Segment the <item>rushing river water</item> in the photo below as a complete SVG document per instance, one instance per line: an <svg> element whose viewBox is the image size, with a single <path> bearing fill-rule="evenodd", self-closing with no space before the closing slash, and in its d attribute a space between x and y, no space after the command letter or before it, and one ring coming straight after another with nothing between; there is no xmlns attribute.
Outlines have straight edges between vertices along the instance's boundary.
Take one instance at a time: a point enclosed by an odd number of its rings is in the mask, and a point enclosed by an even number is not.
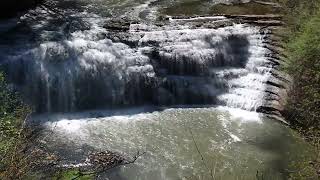
<svg viewBox="0 0 320 180"><path fill-rule="evenodd" d="M308 154L308 147L298 136L287 127L255 111L270 104L281 106L281 86L275 86L279 80L272 79L275 69L267 55L271 52L266 47L266 32L257 27L244 24L232 24L227 18L220 16L185 19L176 19L166 15L210 15L215 4L229 1L177 1L83 0L75 1L50 1L50 8L43 6L32 10L20 17L0 22L0 59L1 67L7 74L12 87L22 92L37 112L31 119L30 125L39 124L45 127L42 143L70 162L80 163L89 152L107 150L119 152L129 156L142 151L147 152L136 163L119 168L103 174L101 178L133 180L131 179L213 179L255 179L262 174L269 179L286 179L294 163ZM229 23L228 27L216 28L211 24Z"/></svg>
<svg viewBox="0 0 320 180"><path fill-rule="evenodd" d="M49 131L45 140L50 149L58 153L64 158L79 162L85 158L88 152L96 150L112 150L124 153L133 157L138 151L147 153L138 159L135 164L125 166L111 171L99 177L107 178L117 180L128 180L141 179L146 180L155 179L211 179L211 169L215 179L229 180L241 179L245 180L256 179L263 177L267 179L286 179L288 172L292 171L295 163L308 156L308 146L290 129L277 122L262 118L258 113L222 107L185 108L154 109L150 107L140 107L140 108L111 111L95 111L70 115L57 114L53 116L42 115L35 118L37 122L41 121Z"/></svg>

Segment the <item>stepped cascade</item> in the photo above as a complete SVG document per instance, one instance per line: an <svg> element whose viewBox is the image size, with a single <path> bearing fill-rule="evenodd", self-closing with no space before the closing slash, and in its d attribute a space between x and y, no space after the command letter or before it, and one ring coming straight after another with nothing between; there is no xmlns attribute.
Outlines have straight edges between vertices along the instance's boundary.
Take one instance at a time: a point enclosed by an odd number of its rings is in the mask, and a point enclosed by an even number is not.
<svg viewBox="0 0 320 180"><path fill-rule="evenodd" d="M302 139L276 119L286 123L281 116L291 80L279 70L282 63L283 49L280 43L281 38L275 32L283 27L282 16L277 14L262 14L266 11L275 12L276 6L268 1L232 0L97 0L44 0L42 4L30 9L21 16L12 19L0 20L0 69L6 77L8 88L19 91L34 111L27 119L25 126L38 131L30 152L43 152L45 161L38 179L46 179L51 177L47 172L66 171L106 170L97 172L97 179L124 180L203 179L257 179L261 176L267 179L287 179L284 173L297 167L290 167L300 161L300 156L305 158L309 151ZM256 14L232 14L239 9L250 8L264 10ZM213 13L220 10L228 12L229 8L233 12L229 14ZM253 9L242 9L249 13Z"/></svg>
<svg viewBox="0 0 320 180"><path fill-rule="evenodd" d="M61 37L39 27L40 37L46 40L26 48L19 49L11 54L6 54L2 63L15 85L21 89L36 108L38 112L66 112L109 107L118 107L140 105L176 105L191 104L201 105L205 104L216 105L222 105L254 111L263 106L267 82L271 77L274 64L267 55L271 53L266 47L265 37L266 33L258 28L240 24L215 29L204 26L196 27L186 19L172 20L164 26L158 26L139 23L131 23L126 31L113 30L103 25L109 22L97 16L81 21L75 21L61 30L70 32ZM219 17L213 18L208 21L219 21Z"/></svg>

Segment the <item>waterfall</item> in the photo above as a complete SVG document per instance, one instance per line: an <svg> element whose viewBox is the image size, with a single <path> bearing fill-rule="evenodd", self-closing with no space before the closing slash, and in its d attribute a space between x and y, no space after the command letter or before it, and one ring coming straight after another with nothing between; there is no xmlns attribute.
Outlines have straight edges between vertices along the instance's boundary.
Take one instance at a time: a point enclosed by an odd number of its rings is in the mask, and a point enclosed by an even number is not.
<svg viewBox="0 0 320 180"><path fill-rule="evenodd" d="M264 36L257 28L239 24L216 29L201 27L194 28L187 23L182 25L171 20L169 24L162 27L148 24L131 24L128 32L114 32L103 27L107 20L93 15L82 21L75 21L63 27L62 31L69 31L61 37L57 31L40 30L38 35L41 41L25 48L18 48L12 53L1 52L2 64L12 82L24 92L25 96L36 108L38 112L67 112L91 109L153 104L154 105L179 105L183 104L196 105L208 104L213 105L221 105L248 110L255 110L262 105L266 83L269 78L272 67L266 55L269 51L265 48L263 40ZM214 21L224 19L223 17L209 19ZM46 25L36 24L35 28L41 28Z"/></svg>

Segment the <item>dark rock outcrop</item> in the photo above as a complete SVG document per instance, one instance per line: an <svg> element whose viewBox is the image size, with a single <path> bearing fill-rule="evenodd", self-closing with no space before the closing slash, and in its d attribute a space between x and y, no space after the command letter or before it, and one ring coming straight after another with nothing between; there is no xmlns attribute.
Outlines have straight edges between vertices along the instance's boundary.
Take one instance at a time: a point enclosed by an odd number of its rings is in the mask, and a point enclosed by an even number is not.
<svg viewBox="0 0 320 180"><path fill-rule="evenodd" d="M287 101L288 92L290 88L292 80L289 76L280 70L278 70L284 62L285 55L283 52L283 48L281 45L281 38L275 31L279 29L273 27L268 29L265 39L266 44L265 47L271 52L267 54L268 59L273 63L274 67L271 72L271 76L266 82L267 86L263 105L258 108L257 111L266 114L270 118L288 124L284 119L282 115L284 112Z"/></svg>
<svg viewBox="0 0 320 180"><path fill-rule="evenodd" d="M25 11L31 8L36 6L42 2L44 1L42 0L2 0L0 3L0 19L4 18L8 18L16 15L21 12Z"/></svg>

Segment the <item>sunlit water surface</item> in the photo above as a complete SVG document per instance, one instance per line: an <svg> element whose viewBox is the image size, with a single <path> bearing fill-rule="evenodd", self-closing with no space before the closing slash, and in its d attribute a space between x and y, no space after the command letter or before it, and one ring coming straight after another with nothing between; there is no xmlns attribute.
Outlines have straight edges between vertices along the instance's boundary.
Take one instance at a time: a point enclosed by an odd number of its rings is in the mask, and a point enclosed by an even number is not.
<svg viewBox="0 0 320 180"><path fill-rule="evenodd" d="M260 174L271 179L286 179L292 164L307 156L308 150L307 146L293 131L279 123L262 117L257 113L223 107L183 108L154 109L149 107L119 110L111 111L97 111L68 115L59 114L48 116L39 116L34 118L35 121L43 123L47 129L48 136L44 135L46 144L62 156L80 163L90 151L112 150L130 156L136 155L137 151L147 152L133 164L127 165L110 171L101 176L111 179L123 179L127 180L142 179L146 180L175 179L211 179L211 171L215 179L256 179Z"/></svg>

